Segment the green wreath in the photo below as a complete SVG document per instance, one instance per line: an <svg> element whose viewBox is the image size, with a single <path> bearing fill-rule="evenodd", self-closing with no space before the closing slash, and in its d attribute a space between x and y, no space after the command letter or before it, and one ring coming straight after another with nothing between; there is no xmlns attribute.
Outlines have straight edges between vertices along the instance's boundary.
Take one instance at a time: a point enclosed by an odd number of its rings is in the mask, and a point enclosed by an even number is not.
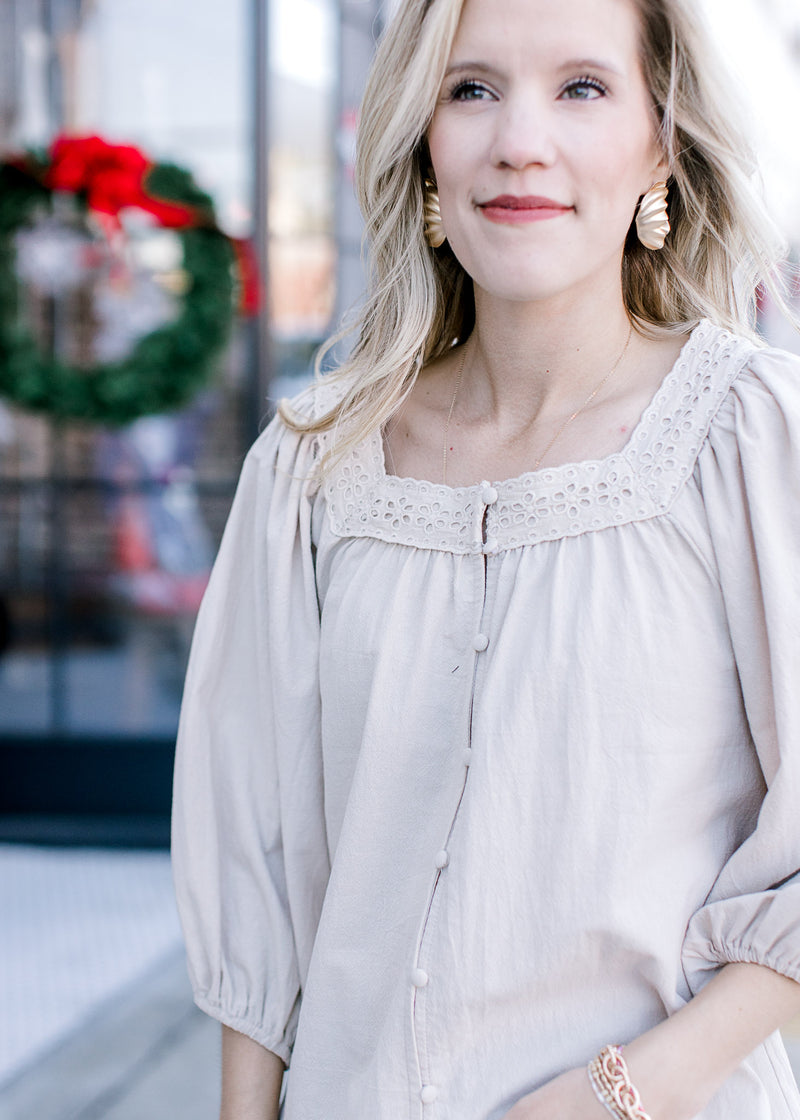
<svg viewBox="0 0 800 1120"><path fill-rule="evenodd" d="M124 199L115 209L127 204L143 205L158 217L158 208L192 214L184 228L178 228L180 219L162 223L174 228L183 245L183 269L189 279L176 320L142 337L124 360L80 369L46 357L38 346L30 329L20 321L20 298L14 238L17 231L31 222L35 210L51 206L53 188L52 158L28 154L23 159L0 162L0 395L24 408L61 418L120 426L145 415L167 412L186 404L209 377L215 359L228 336L234 312L234 247L216 225L212 201L195 183L188 172L172 164L143 164L138 197ZM93 209L90 183L73 193L83 210ZM93 137L109 151L136 153L135 149L114 149ZM114 204L105 207L107 215L114 212Z"/></svg>

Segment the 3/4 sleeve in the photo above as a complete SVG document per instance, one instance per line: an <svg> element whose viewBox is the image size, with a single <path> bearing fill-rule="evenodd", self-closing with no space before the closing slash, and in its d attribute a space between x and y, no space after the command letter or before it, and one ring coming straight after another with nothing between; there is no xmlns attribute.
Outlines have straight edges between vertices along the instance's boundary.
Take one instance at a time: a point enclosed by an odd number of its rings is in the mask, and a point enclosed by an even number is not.
<svg viewBox="0 0 800 1120"><path fill-rule="evenodd" d="M196 1004L216 1019L254 1039L289 1064L304 981L329 870L324 827L319 722L318 653L319 618L311 536L313 442L287 431L276 419L256 443L246 459L213 573L198 617L186 681L176 752L172 844L175 885Z"/></svg>
<svg viewBox="0 0 800 1120"><path fill-rule="evenodd" d="M735 382L697 463L748 724L764 778L763 800L754 807L755 828L725 864L705 905L691 919L684 944L684 969L695 992L720 965L731 962L758 962L800 982L800 361L780 351L757 351Z"/></svg>

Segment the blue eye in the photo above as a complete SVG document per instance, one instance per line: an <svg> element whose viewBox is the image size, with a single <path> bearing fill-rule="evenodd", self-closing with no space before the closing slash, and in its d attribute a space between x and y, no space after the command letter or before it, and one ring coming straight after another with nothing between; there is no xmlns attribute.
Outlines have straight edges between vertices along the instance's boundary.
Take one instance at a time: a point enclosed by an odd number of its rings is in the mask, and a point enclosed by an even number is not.
<svg viewBox="0 0 800 1120"><path fill-rule="evenodd" d="M579 100L584 101L595 100L606 95L608 91L606 86L597 79L586 76L569 82L561 91L560 97L566 100Z"/></svg>
<svg viewBox="0 0 800 1120"><path fill-rule="evenodd" d="M457 101L472 101L483 100L492 96L491 91L483 84L475 80L470 79L458 82L450 91L449 96L450 100Z"/></svg>

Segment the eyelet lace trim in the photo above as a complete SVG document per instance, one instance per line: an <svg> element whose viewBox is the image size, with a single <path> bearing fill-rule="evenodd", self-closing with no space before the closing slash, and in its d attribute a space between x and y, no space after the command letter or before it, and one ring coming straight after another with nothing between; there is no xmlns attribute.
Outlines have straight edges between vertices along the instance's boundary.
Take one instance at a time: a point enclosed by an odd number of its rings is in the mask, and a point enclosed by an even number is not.
<svg viewBox="0 0 800 1120"><path fill-rule="evenodd" d="M738 373L756 348L753 343L704 321L694 329L675 364L650 403L623 450L605 458L530 472L513 479L494 483L498 501L486 506L482 494L484 484L457 488L386 474L381 434L377 432L337 465L324 486L331 530L340 537L368 537L420 548L466 554L484 550L483 521L494 552L646 519L667 511L691 474L714 417Z"/></svg>

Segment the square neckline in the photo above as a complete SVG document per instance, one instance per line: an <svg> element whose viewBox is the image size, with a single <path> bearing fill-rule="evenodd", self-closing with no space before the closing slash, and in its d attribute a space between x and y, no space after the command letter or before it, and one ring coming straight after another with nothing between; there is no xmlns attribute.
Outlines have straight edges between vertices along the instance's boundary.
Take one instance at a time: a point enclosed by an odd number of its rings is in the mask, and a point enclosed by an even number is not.
<svg viewBox="0 0 800 1120"><path fill-rule="evenodd" d="M619 461L627 461L635 444L640 443L649 432L649 426L662 412L677 381L695 348L694 344L707 328L715 329L709 319L703 318L690 330L674 362L643 409L627 440L621 448L602 457L567 461L548 467L542 467L500 480L484 480L463 486L451 486L445 483L409 476L398 475L388 470L385 453L383 427L370 438L378 481L428 492L467 496L488 485L505 492L514 492L530 488L538 478L550 481L559 476L570 476L582 470L593 471Z"/></svg>
<svg viewBox="0 0 800 1120"><path fill-rule="evenodd" d="M335 536L378 540L426 550L465 555L484 551L499 552L650 519L669 511L689 479L715 417L735 380L759 346L756 342L703 319L692 329L676 360L642 414L624 447L604 458L560 464L496 482L481 481L462 488L386 473L381 429L376 429L348 453L328 476L323 487L329 526Z"/></svg>

